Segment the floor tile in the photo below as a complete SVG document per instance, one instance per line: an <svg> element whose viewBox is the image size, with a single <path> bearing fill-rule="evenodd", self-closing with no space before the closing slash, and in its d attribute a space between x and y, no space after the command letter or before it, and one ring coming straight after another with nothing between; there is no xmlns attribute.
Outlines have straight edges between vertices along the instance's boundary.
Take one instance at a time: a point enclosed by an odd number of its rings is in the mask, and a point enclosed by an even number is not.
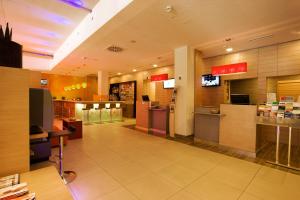
<svg viewBox="0 0 300 200"><path fill-rule="evenodd" d="M260 198L259 198L247 193L243 193L239 199L240 200L264 200Z"/></svg>
<svg viewBox="0 0 300 200"><path fill-rule="evenodd" d="M103 171L99 171L94 173L83 177L78 177L72 182L67 186L71 187L72 191L75 195L77 200L91 200L95 199L100 196L111 192L119 188L120 188L120 184L111 177L104 172Z"/></svg>
<svg viewBox="0 0 300 200"><path fill-rule="evenodd" d="M117 190L112 192L106 195L100 197L95 200L139 200L136 197L124 189L119 189Z"/></svg>
<svg viewBox="0 0 300 200"><path fill-rule="evenodd" d="M109 174L121 183L123 184L127 184L145 176L149 174L150 172L150 171L140 165L137 164L133 162L129 162L129 163L114 166L106 170Z"/></svg>
<svg viewBox="0 0 300 200"><path fill-rule="evenodd" d="M243 191L226 184L223 183L217 179L205 177L199 179L195 182L190 185L186 188L186 191L191 193L196 196L202 199L215 200L222 200L226 199L231 200L237 199L242 192Z"/></svg>
<svg viewBox="0 0 300 200"><path fill-rule="evenodd" d="M165 199L169 197L173 194L174 194L181 189L177 186L165 180L157 175L152 174L144 177L130 184L126 185L126 188L132 193L142 200L161 200Z"/></svg>
<svg viewBox="0 0 300 200"><path fill-rule="evenodd" d="M203 199L198 197L192 194L185 191L181 191L177 193L167 200L205 200Z"/></svg>
<svg viewBox="0 0 300 200"><path fill-rule="evenodd" d="M158 174L162 177L172 182L181 187L183 187L195 180L201 175L192 170L176 164L173 164L160 170L156 173Z"/></svg>

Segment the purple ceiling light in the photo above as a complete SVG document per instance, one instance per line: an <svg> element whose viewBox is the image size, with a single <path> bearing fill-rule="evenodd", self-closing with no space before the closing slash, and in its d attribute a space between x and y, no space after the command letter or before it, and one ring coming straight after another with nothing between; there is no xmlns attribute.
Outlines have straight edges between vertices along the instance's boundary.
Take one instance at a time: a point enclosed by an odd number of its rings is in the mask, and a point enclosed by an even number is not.
<svg viewBox="0 0 300 200"><path fill-rule="evenodd" d="M89 8L85 7L83 1L81 0L58 0L69 5L73 7L85 10L89 12L91 12L93 11Z"/></svg>

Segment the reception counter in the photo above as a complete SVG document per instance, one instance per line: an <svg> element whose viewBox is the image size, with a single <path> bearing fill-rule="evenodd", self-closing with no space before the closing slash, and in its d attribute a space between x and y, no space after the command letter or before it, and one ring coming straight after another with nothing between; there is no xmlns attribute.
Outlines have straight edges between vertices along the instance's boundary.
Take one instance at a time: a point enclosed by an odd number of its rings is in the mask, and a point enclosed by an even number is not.
<svg viewBox="0 0 300 200"><path fill-rule="evenodd" d="M77 120L82 120L84 124L91 123L99 123L106 122L123 121L123 111L124 101L74 101L58 100L54 100L55 114L57 117L66 118L73 118Z"/></svg>
<svg viewBox="0 0 300 200"><path fill-rule="evenodd" d="M216 108L214 107L200 107L195 109L194 116L194 139L196 142L199 141L206 141L215 143L219 143L219 136L220 118L225 115L216 113L211 113L211 110Z"/></svg>
<svg viewBox="0 0 300 200"><path fill-rule="evenodd" d="M136 129L137 129L148 132L156 135L165 136L169 133L169 108L167 107L163 107L153 108L149 107L149 102L137 102L137 106L136 125Z"/></svg>
<svg viewBox="0 0 300 200"><path fill-rule="evenodd" d="M220 113L224 115L224 117L221 117L220 121L219 144L225 146L241 151L251 156L255 157L257 148L256 144L256 127L257 105L240 105L224 104L220 104Z"/></svg>

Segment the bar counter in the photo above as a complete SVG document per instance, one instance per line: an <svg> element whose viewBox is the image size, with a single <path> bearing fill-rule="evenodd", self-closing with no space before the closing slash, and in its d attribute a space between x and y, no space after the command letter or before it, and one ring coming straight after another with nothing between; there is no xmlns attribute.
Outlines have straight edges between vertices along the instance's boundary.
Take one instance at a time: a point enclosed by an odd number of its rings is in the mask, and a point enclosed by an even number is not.
<svg viewBox="0 0 300 200"><path fill-rule="evenodd" d="M54 108L56 117L61 118L72 118L78 120L82 120L84 124L106 122L121 121L123 118L123 114L122 110L124 106L125 102L123 101L85 101L63 100L54 100Z"/></svg>

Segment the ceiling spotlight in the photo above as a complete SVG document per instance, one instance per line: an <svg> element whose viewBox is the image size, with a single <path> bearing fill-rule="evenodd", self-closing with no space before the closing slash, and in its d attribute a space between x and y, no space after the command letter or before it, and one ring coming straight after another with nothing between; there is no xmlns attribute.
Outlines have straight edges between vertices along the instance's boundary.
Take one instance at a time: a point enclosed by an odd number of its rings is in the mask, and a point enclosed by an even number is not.
<svg viewBox="0 0 300 200"><path fill-rule="evenodd" d="M134 69L131 71L135 72L138 70Z"/></svg>
<svg viewBox="0 0 300 200"><path fill-rule="evenodd" d="M167 5L165 8L165 12L169 13L173 11L173 6L171 5Z"/></svg>
<svg viewBox="0 0 300 200"><path fill-rule="evenodd" d="M117 75L121 75L123 73L118 72L120 73L117 73Z"/></svg>
<svg viewBox="0 0 300 200"><path fill-rule="evenodd" d="M155 68L156 67L158 67L158 65L156 64L151 65Z"/></svg>
<svg viewBox="0 0 300 200"><path fill-rule="evenodd" d="M227 49L226 47L226 52L232 52L233 50L233 48L232 47L228 47Z"/></svg>

